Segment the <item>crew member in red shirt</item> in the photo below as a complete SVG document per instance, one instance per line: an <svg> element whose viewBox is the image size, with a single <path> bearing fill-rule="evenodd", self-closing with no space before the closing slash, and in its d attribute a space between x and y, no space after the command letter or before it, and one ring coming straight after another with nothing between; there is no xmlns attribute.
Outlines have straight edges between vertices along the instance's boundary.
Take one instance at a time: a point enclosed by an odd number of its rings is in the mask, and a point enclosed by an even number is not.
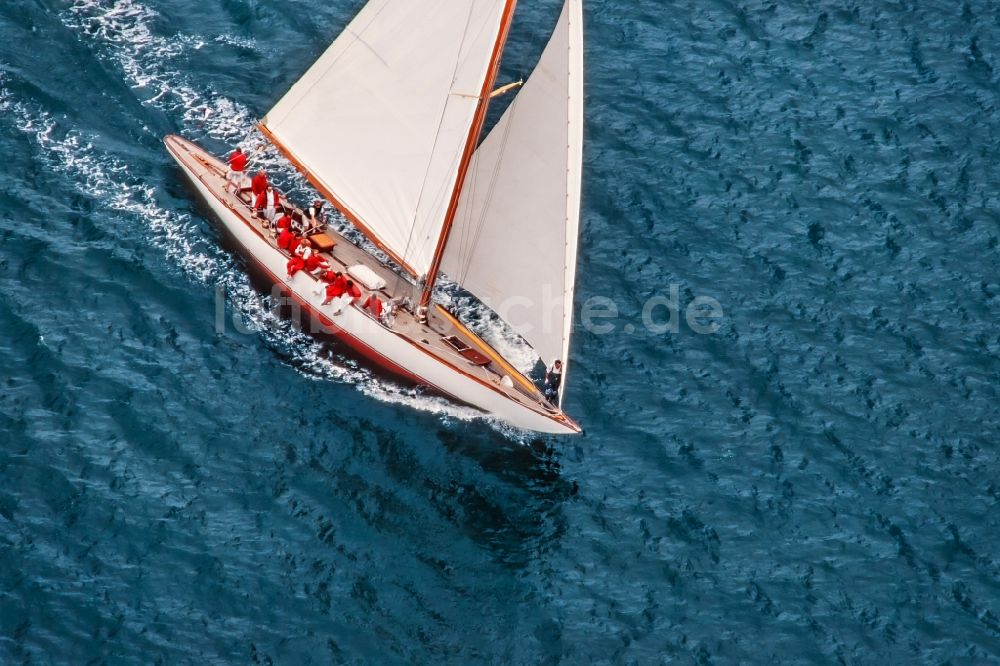
<svg viewBox="0 0 1000 666"><path fill-rule="evenodd" d="M259 212L263 212L263 216L271 223L274 222L277 210L280 206L280 195L271 185L267 185L266 189L257 196L255 202L255 210Z"/></svg>
<svg viewBox="0 0 1000 666"><path fill-rule="evenodd" d="M244 181L247 157L240 147L237 147L232 154L228 157L229 170L227 177L228 182L225 188L226 192L231 191L237 194Z"/></svg>
<svg viewBox="0 0 1000 666"><path fill-rule="evenodd" d="M294 234L288 229L283 229L279 234L277 240L277 246L280 248L293 253L295 248L293 242L297 247L297 240Z"/></svg>
<svg viewBox="0 0 1000 666"><path fill-rule="evenodd" d="M371 293L364 302L362 307L370 312L377 320L381 320L383 309L383 304L376 294Z"/></svg>
<svg viewBox="0 0 1000 666"><path fill-rule="evenodd" d="M258 170L251 181L251 190L255 199L263 192L265 191L269 183L266 173L262 170Z"/></svg>
<svg viewBox="0 0 1000 666"><path fill-rule="evenodd" d="M305 260L298 256L294 256L289 259L286 266L287 274L287 278L289 279L293 278L296 273L305 267Z"/></svg>
<svg viewBox="0 0 1000 666"><path fill-rule="evenodd" d="M320 273L329 270L329 263L317 252L313 251L309 256L305 258L305 270L313 275L318 277Z"/></svg>
<svg viewBox="0 0 1000 666"><path fill-rule="evenodd" d="M346 288L345 293L351 297L351 303L356 302L362 295L362 293L358 286L352 280L348 279L346 284Z"/></svg>
<svg viewBox="0 0 1000 666"><path fill-rule="evenodd" d="M283 215L279 218L275 224L275 228L278 234L279 233L284 230L291 230L293 221L293 219L286 208Z"/></svg>
<svg viewBox="0 0 1000 666"><path fill-rule="evenodd" d="M305 238L300 238L294 252L296 255L301 256L305 261L312 252L312 245L310 240Z"/></svg>
<svg viewBox="0 0 1000 666"><path fill-rule="evenodd" d="M345 293L347 286L347 280L339 271L333 274L332 282L328 277L327 280L331 282L326 288L326 297L322 304L325 305L331 302L332 300L341 296Z"/></svg>

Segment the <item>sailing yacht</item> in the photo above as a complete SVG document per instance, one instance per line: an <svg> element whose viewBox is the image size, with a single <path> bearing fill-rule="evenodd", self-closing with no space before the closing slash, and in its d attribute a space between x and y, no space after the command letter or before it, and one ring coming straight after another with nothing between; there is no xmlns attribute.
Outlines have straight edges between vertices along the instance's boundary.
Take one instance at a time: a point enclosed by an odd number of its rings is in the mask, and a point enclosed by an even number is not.
<svg viewBox="0 0 1000 666"><path fill-rule="evenodd" d="M366 295L373 293L396 307L390 322L356 305L340 308L325 303L318 279L303 271L287 278L288 253L278 247L267 225L255 217L248 193L226 191L227 163L176 134L164 138L167 149L220 220L222 230L249 263L299 305L317 327L384 369L523 429L556 434L580 433L580 427L562 409L572 324L581 187L583 127L583 43L582 0L566 0L554 30L535 69L486 138L481 137L490 100L512 86L494 87L517 0L371 0L315 63L259 122L262 133L377 249L370 252L330 229L319 241L330 267L352 276ZM432 296L441 273L496 311L548 364L561 359L563 373L559 404L551 403L533 382Z"/></svg>

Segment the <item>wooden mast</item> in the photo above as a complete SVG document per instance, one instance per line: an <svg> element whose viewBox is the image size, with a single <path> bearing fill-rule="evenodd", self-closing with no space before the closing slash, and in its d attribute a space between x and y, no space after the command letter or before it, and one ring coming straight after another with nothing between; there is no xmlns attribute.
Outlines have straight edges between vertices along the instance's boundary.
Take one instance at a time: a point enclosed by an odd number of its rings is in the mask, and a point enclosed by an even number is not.
<svg viewBox="0 0 1000 666"><path fill-rule="evenodd" d="M442 231L437 244L430 267L427 273L417 312L423 312L429 305L447 243L457 212L460 198L469 168L482 131L499 68L501 58L508 36L517 0L507 0L497 40L495 44L488 70L478 100L476 113L459 166L455 184L447 210Z"/></svg>

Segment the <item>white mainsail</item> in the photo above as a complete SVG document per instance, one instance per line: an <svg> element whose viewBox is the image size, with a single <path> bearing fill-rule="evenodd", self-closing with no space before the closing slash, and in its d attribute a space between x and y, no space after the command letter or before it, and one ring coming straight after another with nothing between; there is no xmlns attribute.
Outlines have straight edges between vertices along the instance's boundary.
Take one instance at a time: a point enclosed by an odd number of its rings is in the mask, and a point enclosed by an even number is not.
<svg viewBox="0 0 1000 666"><path fill-rule="evenodd" d="M426 275L438 244L463 153L470 134L480 96L510 3L504 0L371 0L321 57L264 118L261 125L275 143L382 248L414 275Z"/></svg>
<svg viewBox="0 0 1000 666"><path fill-rule="evenodd" d="M563 359L565 376L572 323L580 206L583 133L583 33L581 0L567 0L554 32L533 73L496 126L477 150L444 256L443 271L495 310L533 346L547 364L554 359Z"/></svg>

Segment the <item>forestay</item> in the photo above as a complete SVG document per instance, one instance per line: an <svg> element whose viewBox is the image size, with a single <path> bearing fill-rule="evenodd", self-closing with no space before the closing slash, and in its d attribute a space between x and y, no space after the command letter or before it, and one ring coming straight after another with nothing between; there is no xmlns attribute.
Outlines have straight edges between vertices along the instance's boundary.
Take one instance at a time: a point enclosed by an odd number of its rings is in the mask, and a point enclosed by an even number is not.
<svg viewBox="0 0 1000 666"><path fill-rule="evenodd" d="M454 187L460 160L472 126L479 97L500 32L505 0L371 0L321 57L264 118L261 124L278 146L379 245L414 275L424 275L431 263Z"/></svg>
<svg viewBox="0 0 1000 666"><path fill-rule="evenodd" d="M579 224L583 129L583 37L581 0L567 0L554 32L534 72L495 127L477 150L443 261L443 271L494 309L535 348L546 363L558 358L564 361L564 381L571 327Z"/></svg>

